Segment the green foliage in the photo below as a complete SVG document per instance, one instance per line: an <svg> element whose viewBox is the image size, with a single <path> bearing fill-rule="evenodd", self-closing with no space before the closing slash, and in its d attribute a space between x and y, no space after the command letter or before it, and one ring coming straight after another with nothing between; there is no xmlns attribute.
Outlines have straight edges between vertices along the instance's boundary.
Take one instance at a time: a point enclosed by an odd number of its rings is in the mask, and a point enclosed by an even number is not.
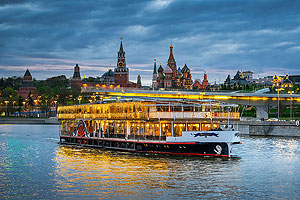
<svg viewBox="0 0 300 200"><path fill-rule="evenodd" d="M22 86L22 81L24 80L20 77L12 76L14 77L5 78L1 78L0 81L0 90L2 90L8 87L10 87L14 89L14 90L18 90L18 88Z"/></svg>
<svg viewBox="0 0 300 200"><path fill-rule="evenodd" d="M61 75L61 76L52 77L47 79L46 80L48 86L52 88L53 87L57 87L57 86L61 88L63 87L65 88L69 87L70 83L69 79L67 79L65 75Z"/></svg>
<svg viewBox="0 0 300 200"><path fill-rule="evenodd" d="M2 94L3 98L11 98L15 96L16 96L16 90L11 87L6 87L6 88L2 90Z"/></svg>
<svg viewBox="0 0 300 200"><path fill-rule="evenodd" d="M85 78L84 77L83 82L99 82L100 81L100 77L95 77L97 78L93 77L87 77L89 78Z"/></svg>

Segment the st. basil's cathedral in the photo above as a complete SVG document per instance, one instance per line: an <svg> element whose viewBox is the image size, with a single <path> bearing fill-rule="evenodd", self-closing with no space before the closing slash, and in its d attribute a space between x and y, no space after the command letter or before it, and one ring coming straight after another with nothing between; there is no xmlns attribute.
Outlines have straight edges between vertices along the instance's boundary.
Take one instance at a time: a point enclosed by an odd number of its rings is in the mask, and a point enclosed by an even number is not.
<svg viewBox="0 0 300 200"><path fill-rule="evenodd" d="M208 85L207 75L205 70L204 74L204 78L202 84L198 79L193 82L190 69L186 64L184 66L181 70L180 67L177 68L175 59L173 53L173 47L171 43L170 48L170 52L168 60L167 65L164 70L164 68L160 65L157 70L156 62L156 58L154 61L154 65L152 83L152 88L154 89L158 89L162 88L167 89L185 89L189 90L196 89L206 89Z"/></svg>

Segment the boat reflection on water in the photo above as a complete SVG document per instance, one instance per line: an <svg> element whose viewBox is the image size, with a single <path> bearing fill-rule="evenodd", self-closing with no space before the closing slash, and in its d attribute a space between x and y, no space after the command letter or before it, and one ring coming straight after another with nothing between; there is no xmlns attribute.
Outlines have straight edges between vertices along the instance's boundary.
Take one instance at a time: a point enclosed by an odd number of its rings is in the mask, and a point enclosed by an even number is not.
<svg viewBox="0 0 300 200"><path fill-rule="evenodd" d="M135 190L139 190L139 193L143 193L140 189L155 188L159 188L164 189L166 186L166 181L168 170L167 163L160 159L150 158L122 153L113 152L87 148L78 148L74 147L60 146L57 151L55 160L57 164L57 168L56 173L59 190L69 193L81 195L101 195L105 194L109 197L117 196L130 197L137 195ZM86 193L90 190L90 194Z"/></svg>
<svg viewBox="0 0 300 200"><path fill-rule="evenodd" d="M172 157L152 155L145 155L107 151L98 149L84 148L72 146L59 146L55 156L56 167L55 178L57 189L61 195L76 196L86 198L143 198L168 198L173 197L177 198L184 197L195 197L195 192L202 197L213 195L221 197L227 196L233 189L237 189L237 187L228 182L228 186L224 181L227 176L234 177L239 180L238 162L237 159L230 160L226 160L219 158L196 158ZM236 170L228 170L228 166L225 162L229 162L234 165Z"/></svg>

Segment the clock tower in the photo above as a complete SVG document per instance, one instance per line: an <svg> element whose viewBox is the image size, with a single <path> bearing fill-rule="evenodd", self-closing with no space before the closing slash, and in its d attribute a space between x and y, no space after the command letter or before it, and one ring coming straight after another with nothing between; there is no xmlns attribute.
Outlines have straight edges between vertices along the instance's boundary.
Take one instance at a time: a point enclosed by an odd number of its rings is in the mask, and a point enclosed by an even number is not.
<svg viewBox="0 0 300 200"><path fill-rule="evenodd" d="M121 41L120 48L118 52L118 55L117 66L114 70L114 76L115 84L116 86L120 85L120 87L127 87L127 85L129 81L129 71L127 67L126 66L125 56L125 52L123 49L122 38L121 36Z"/></svg>

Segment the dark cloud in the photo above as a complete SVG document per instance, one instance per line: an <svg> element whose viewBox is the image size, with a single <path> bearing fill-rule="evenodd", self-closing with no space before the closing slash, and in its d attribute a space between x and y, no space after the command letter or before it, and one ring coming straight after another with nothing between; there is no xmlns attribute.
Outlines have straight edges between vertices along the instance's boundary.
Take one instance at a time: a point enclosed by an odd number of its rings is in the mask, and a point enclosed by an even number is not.
<svg viewBox="0 0 300 200"><path fill-rule="evenodd" d="M106 70L115 66L120 36L124 38L127 63L130 68L130 79L135 80L137 75L141 73L144 84L149 83L152 75L153 59L157 58L158 62L165 66L168 56L170 43L173 42L175 58L179 66L183 66L186 60L194 73L192 78L203 78L203 69L206 65L210 81L221 79L225 79L228 73L233 74L237 69L252 70L257 75L294 73L300 75L298 55L300 51L299 35L300 31L299 15L300 5L299 1L254 0L242 1L233 0L221 1L214 0L190 1L143 1L119 0L114 1L106 0L96 1L92 0L80 1L18 1L0 1L0 75L5 76L21 76L29 65L33 75L38 79L56 75L64 74L68 77L72 75L73 66L78 62L82 68L82 74L89 76L100 76Z"/></svg>

